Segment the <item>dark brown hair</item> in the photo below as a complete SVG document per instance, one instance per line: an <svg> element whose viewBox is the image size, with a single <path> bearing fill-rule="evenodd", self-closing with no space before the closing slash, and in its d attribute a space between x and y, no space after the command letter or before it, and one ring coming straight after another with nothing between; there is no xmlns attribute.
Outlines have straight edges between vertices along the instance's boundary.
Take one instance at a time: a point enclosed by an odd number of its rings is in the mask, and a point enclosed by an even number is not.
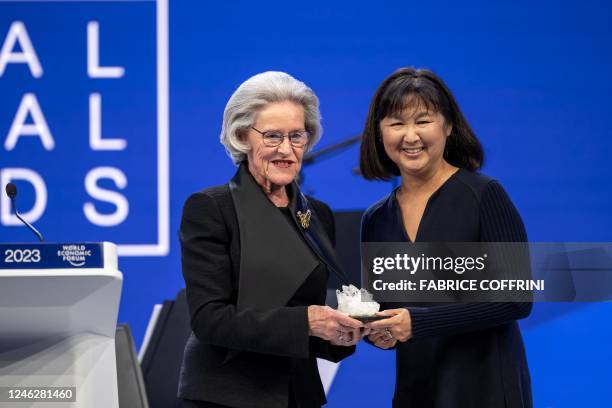
<svg viewBox="0 0 612 408"><path fill-rule="evenodd" d="M399 69L384 80L377 90L371 102L364 129L360 149L360 171L366 179L388 180L400 174L398 167L387 155L384 149L380 127L380 121L386 117L398 114L415 103L425 107L428 111L439 112L444 118L447 125L452 125L452 131L446 142L444 153L445 160L451 165L473 171L478 169L482 166L484 159L484 154L481 144L467 122L454 97L444 82L430 70L409 67Z"/></svg>

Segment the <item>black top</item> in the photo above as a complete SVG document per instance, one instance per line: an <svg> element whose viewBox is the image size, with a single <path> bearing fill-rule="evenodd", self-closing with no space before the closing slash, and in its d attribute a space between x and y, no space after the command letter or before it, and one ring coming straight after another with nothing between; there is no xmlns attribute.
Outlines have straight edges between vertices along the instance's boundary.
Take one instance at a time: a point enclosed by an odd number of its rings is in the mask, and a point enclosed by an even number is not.
<svg viewBox="0 0 612 408"><path fill-rule="evenodd" d="M321 303L321 294L326 293L329 274L327 269L323 263L319 262L315 269L310 273L304 282L297 290L286 306L292 307L313 305ZM293 406L300 406L299 401L307 400L308 396L300 395L307 392L308 386L304 382L301 368L302 362L293 360L291 370L291 387L290 398L294 400ZM287 221L294 229L297 235L301 235L289 207L278 207L281 212Z"/></svg>
<svg viewBox="0 0 612 408"><path fill-rule="evenodd" d="M397 345L397 377L394 407L481 407L485 408L508 407L532 407L530 380L521 334L516 320L528 316L531 310L531 303L486 303L454 304L450 303L425 307L408 307L412 321L412 340ZM415 240L419 242L525 242L527 238L522 220L507 194L498 182L480 174L461 169L447 180L428 200ZM366 210L362 220L362 242L403 242L408 241L395 191ZM382 308L397 306L382 304Z"/></svg>
<svg viewBox="0 0 612 408"><path fill-rule="evenodd" d="M323 263L319 262L318 266L311 272L304 282L295 293L289 302L287 306L304 306L316 304L320 301L321 293L326 293L327 289L327 283L329 275L327 269ZM295 223L289 207L278 207L281 212L285 217L288 223L290 223L299 236L299 228Z"/></svg>

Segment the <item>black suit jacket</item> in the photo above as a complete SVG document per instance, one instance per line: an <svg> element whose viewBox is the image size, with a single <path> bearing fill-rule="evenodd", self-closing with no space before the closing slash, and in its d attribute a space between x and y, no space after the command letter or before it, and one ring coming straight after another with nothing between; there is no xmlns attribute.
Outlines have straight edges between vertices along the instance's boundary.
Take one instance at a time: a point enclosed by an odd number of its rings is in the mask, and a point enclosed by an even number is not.
<svg viewBox="0 0 612 408"><path fill-rule="evenodd" d="M193 332L186 345L179 386L179 398L208 401L234 407L286 408L289 404L290 384L301 407L318 407L326 402L317 367L316 356L336 362L351 354L355 348L336 347L323 340L308 335L307 305L290 306L293 296L314 269L321 266L342 276L333 255L334 226L333 215L328 206L319 201L303 197L295 185L291 186L291 213L312 211L311 223L307 229L290 225L285 217L267 198L243 164L231 183L194 193L185 203L180 231L183 272ZM322 291L315 304L324 305L326 292Z"/></svg>

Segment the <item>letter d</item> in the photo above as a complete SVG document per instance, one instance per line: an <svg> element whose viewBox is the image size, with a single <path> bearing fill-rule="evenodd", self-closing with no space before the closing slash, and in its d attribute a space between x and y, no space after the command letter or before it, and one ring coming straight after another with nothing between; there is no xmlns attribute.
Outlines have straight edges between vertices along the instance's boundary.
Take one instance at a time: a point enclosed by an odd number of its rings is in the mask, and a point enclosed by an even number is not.
<svg viewBox="0 0 612 408"><path fill-rule="evenodd" d="M0 185L2 189L0 196L0 223L6 226L16 226L23 225L10 211L11 206L9 198L4 193L5 186L10 182L16 180L21 180L29 182L34 187L35 195L35 199L33 207L27 212L19 212L27 222L33 223L40 219L46 209L47 201L47 190L45 182L39 174L32 170L25 168L6 168L0 171Z"/></svg>

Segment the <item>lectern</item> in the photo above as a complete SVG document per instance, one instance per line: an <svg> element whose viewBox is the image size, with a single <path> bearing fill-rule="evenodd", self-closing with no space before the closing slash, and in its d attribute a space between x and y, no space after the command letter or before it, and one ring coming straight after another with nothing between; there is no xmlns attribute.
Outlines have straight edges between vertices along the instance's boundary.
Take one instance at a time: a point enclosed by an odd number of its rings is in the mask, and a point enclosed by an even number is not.
<svg viewBox="0 0 612 408"><path fill-rule="evenodd" d="M105 242L100 243L50 244L0 244L0 407L40 407L59 406L69 408L118 408L117 376L115 354L115 331L123 276L118 269L116 245Z"/></svg>

